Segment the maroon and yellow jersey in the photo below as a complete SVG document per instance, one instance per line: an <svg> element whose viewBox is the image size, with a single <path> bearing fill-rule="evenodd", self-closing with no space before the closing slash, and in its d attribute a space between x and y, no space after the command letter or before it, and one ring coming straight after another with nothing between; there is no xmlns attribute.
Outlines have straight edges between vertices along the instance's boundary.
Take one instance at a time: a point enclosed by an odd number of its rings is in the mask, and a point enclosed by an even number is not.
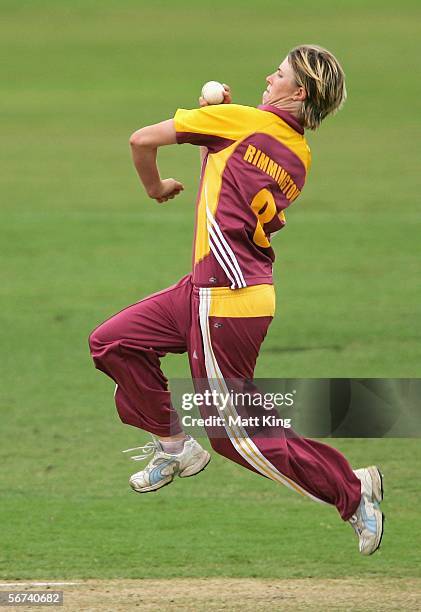
<svg viewBox="0 0 421 612"><path fill-rule="evenodd" d="M191 110L178 109L174 118L177 142L207 146L208 152L203 162L196 211L195 239L193 253L193 283L201 287L229 286L233 289L259 284L272 283L272 266L275 256L270 244L271 234L284 227L286 221L284 211L301 193L310 164L310 150L304 137L304 129L291 114L271 106L250 107L232 104L223 104Z"/></svg>

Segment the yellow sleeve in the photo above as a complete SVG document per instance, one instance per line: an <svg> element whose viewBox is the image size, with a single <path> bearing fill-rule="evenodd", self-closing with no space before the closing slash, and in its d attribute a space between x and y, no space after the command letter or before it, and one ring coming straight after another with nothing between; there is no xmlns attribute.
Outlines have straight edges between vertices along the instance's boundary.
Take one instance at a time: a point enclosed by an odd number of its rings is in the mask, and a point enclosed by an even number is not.
<svg viewBox="0 0 421 612"><path fill-rule="evenodd" d="M188 143L212 147L227 141L234 142L255 131L262 122L261 113L255 108L234 104L221 104L190 110L178 109L174 117L174 121L178 143Z"/></svg>

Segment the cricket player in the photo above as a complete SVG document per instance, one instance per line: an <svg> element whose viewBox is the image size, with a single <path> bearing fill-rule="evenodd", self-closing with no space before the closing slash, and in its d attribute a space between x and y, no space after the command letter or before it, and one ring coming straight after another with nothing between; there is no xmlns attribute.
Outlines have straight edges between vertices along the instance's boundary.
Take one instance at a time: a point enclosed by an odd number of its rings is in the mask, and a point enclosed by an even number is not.
<svg viewBox="0 0 421 612"><path fill-rule="evenodd" d="M143 299L111 317L92 332L89 342L95 366L116 381L115 403L122 422L152 433L153 438L134 459L151 458L149 464L130 478L130 486L139 493L154 491L174 481L175 476L186 477L198 474L210 462L210 454L194 439L184 433L170 396L166 379L160 367L160 358L168 353L188 353L193 380L206 380L210 390L228 391L228 379L252 380L259 351L275 312L275 295L272 278L273 253L270 236L285 226L285 209L300 196L311 164L311 154L304 135L305 129L316 130L324 119L340 109L346 97L344 73L336 58L327 50L315 45L302 45L291 50L274 72L267 76L261 104L256 108L232 103L230 89L226 85L223 104L209 106L203 98L199 100L200 107L192 110L179 109L171 119L138 130L129 138L134 164L147 195L161 204L182 193L183 185L173 178L161 179L157 165L158 147L187 143L200 147L202 163L197 199L192 272L170 287ZM248 469L289 487L304 497L336 506L341 518L351 524L358 536L360 553L368 556L379 548L383 532L384 517L379 507L383 494L382 477L378 468L374 466L353 471L345 457L335 449L280 427L275 435L254 437L241 425L226 425L226 436L209 437L214 450ZM202 407L202 416L220 413L220 406ZM228 408L230 415L237 414L233 402Z"/></svg>

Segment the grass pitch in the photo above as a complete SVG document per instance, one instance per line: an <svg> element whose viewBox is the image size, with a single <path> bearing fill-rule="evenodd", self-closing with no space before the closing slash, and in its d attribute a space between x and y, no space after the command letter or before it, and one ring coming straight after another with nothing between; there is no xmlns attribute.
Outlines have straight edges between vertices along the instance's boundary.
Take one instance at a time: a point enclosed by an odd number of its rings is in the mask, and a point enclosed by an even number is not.
<svg viewBox="0 0 421 612"><path fill-rule="evenodd" d="M419 140L419 82L414 78L420 11L418 3L354 2L342 7L328 0L315 5L309 2L216 2L206 6L184 0L176 3L88 0L71 2L2 2L1 37L2 57L7 59L1 82L2 247L7 258L2 275L2 363L1 524L0 571L2 578L158 578L188 576L285 577L416 576L420 550L414 539L419 521L420 444L415 440L334 440L355 466L378 462L386 474L386 531L382 551L369 560L359 557L351 527L342 524L334 510L302 501L286 490L216 456L201 477L177 483L155 496L136 496L125 485L131 467L119 450L142 443L134 429L120 425L112 403L113 384L92 368L86 340L93 327L124 306L174 282L190 268L194 202L199 168L198 151L188 145L164 149L160 158L162 175L180 178L187 187L180 198L160 207L145 198L131 164L127 139L134 129L172 116L177 107L194 107L203 82L214 78L231 84L235 102L258 105L265 78L292 45L316 41L337 53L347 72L349 99L343 111L309 136L314 162L304 193L288 212L288 227L275 237L278 310L255 371L259 377L417 377L421 355L418 245L420 216L415 204L420 188L416 144ZM163 363L168 377L188 376L187 360L169 356Z"/></svg>

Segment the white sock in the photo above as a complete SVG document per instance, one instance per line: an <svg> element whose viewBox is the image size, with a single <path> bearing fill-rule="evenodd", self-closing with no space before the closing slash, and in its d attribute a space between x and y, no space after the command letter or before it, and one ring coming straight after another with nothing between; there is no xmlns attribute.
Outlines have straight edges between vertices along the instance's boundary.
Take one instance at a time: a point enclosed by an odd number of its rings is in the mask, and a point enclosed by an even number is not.
<svg viewBox="0 0 421 612"><path fill-rule="evenodd" d="M186 436L184 437L186 438L173 441L167 441L159 440L160 443L164 452L170 454L180 454L183 450L185 441L189 438Z"/></svg>

